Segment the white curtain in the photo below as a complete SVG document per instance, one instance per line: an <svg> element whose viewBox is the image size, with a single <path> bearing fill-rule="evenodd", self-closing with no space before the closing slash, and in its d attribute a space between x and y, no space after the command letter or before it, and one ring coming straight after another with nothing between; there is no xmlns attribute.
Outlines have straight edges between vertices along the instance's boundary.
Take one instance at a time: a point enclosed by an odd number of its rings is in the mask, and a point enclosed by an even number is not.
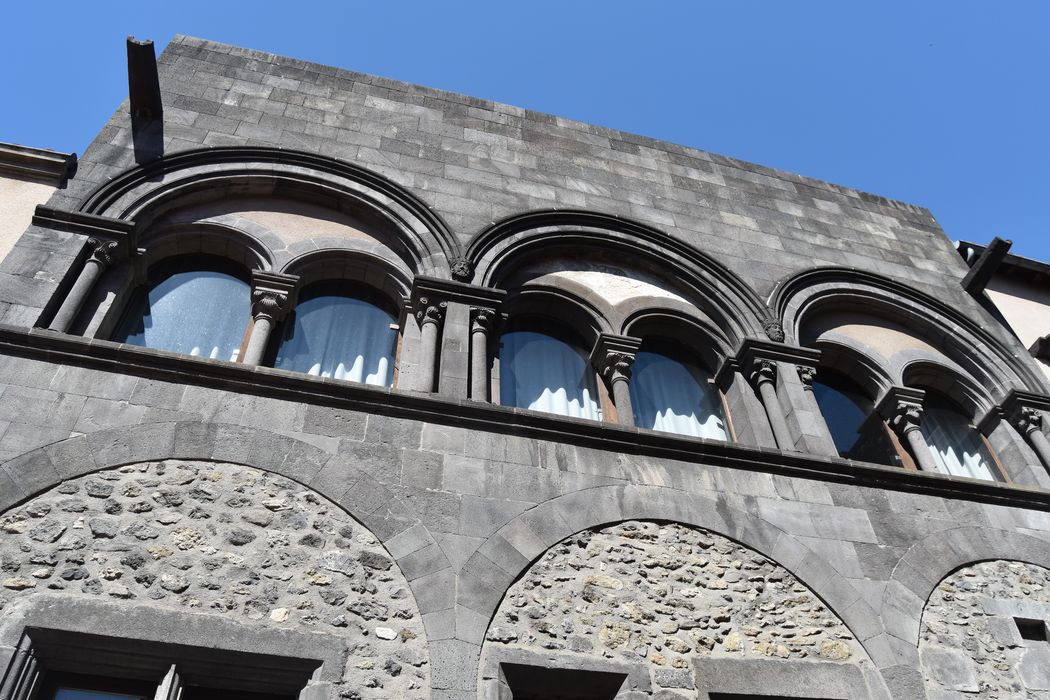
<svg viewBox="0 0 1050 700"><path fill-rule="evenodd" d="M986 449L977 432L964 415L948 407L932 405L928 401L923 413L921 427L932 454L938 470L946 474L991 480L995 480L989 461Z"/></svg>
<svg viewBox="0 0 1050 700"><path fill-rule="evenodd" d="M125 322L125 331L119 339L128 344L232 361L237 359L247 321L250 315L249 304L250 289L248 283L231 275L215 271L201 270L174 273L150 289L145 306L132 310Z"/></svg>
<svg viewBox="0 0 1050 700"><path fill-rule="evenodd" d="M629 387L636 426L643 428L704 438L726 440L727 436L718 394L708 381L709 377L697 367L691 367L664 355L650 352L637 352Z"/></svg>
<svg viewBox="0 0 1050 700"><path fill-rule="evenodd" d="M502 404L567 416L596 420L601 418L593 370L583 352L569 343L549 335L528 331L516 331L504 334L501 338L500 363L500 391Z"/></svg>
<svg viewBox="0 0 1050 700"><path fill-rule="evenodd" d="M281 345L275 365L280 368L307 373L316 376L329 377L380 386L391 386L397 332L392 326L397 320L386 311L370 302L346 296L329 295L312 298L297 304L291 335Z"/></svg>

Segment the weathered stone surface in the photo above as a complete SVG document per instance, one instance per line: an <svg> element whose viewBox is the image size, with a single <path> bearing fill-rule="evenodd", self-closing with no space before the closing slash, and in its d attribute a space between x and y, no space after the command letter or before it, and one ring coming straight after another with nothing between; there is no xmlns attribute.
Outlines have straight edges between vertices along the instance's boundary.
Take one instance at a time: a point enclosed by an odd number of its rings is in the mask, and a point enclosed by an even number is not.
<svg viewBox="0 0 1050 700"><path fill-rule="evenodd" d="M864 651L841 621L794 576L764 557L714 533L681 525L635 521L577 534L554 546L509 590L486 635L485 655L496 653L498 649L566 650L623 664L644 664L650 673L653 688L693 689L696 683L691 659L699 657L732 658L776 658L857 663L866 659Z"/></svg>
<svg viewBox="0 0 1050 700"><path fill-rule="evenodd" d="M920 631L920 649L924 681L930 697L951 691L977 693L975 697L1050 698L1050 648L1045 641L1022 640L1013 617L1029 618L1038 610L1050 610L1050 570L1029 564L1007 561L989 561L963 568L940 582L933 592L923 612Z"/></svg>
<svg viewBox="0 0 1050 700"><path fill-rule="evenodd" d="M16 601L41 589L76 596L96 596L220 615L249 625L338 630L350 649L343 687L355 698L424 698L429 694L429 670L422 621L402 574L374 536L333 504L286 478L239 465L172 461L131 465L70 481L1 516L0 558L6 575L0 579L0 613ZM229 503L241 503L243 518ZM87 493L91 498L74 498L76 493Z"/></svg>

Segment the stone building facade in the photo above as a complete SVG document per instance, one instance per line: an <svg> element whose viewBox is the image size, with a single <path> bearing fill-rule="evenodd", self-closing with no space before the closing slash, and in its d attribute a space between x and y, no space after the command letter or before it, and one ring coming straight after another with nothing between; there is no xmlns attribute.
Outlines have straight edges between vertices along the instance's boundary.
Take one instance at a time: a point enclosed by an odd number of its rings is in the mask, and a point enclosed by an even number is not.
<svg viewBox="0 0 1050 700"><path fill-rule="evenodd" d="M917 699L1050 697L1046 620L1050 620L1050 452L1043 426L1050 381L1019 339L962 283L969 269L926 209L712 154L500 104L187 37L176 37L153 66L142 44L129 45L131 94L10 247L0 276L0 698L53 698L57 688L89 687L143 698L704 698ZM333 365L318 347L364 347ZM672 406L685 389L666 377L682 377L692 392L688 411ZM379 363L364 370L353 362L383 347ZM573 365L579 385L550 380Z"/></svg>

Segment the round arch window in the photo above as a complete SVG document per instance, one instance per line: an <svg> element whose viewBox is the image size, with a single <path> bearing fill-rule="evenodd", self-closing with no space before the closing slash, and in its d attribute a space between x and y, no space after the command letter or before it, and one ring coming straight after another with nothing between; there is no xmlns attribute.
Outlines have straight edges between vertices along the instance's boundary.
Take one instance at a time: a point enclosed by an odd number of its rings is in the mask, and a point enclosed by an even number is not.
<svg viewBox="0 0 1050 700"><path fill-rule="evenodd" d="M997 480L993 459L979 432L972 424L970 417L949 397L935 390L926 388L921 429L931 452L938 471L946 474L991 480Z"/></svg>
<svg viewBox="0 0 1050 700"><path fill-rule="evenodd" d="M884 422L874 411L874 403L856 383L844 374L821 367L812 385L813 393L839 455L844 458L901 467L901 460L896 448L890 438Z"/></svg>
<svg viewBox="0 0 1050 700"><path fill-rule="evenodd" d="M501 404L578 418L601 420L601 413L594 373L580 339L568 329L554 322L529 319L514 323L500 336L499 367Z"/></svg>
<svg viewBox="0 0 1050 700"><path fill-rule="evenodd" d="M246 270L222 258L204 255L169 258L149 268L147 285L136 292L113 336L113 340L143 347L166 350L197 356L234 361L238 358L250 312L250 285Z"/></svg>
<svg viewBox="0 0 1050 700"><path fill-rule="evenodd" d="M286 325L286 334L276 356L275 367L322 377L329 377L384 387L392 386L395 355L398 335L396 310L388 300L370 288L360 285L338 281L316 283L306 287L301 294L292 317Z"/></svg>
<svg viewBox="0 0 1050 700"><path fill-rule="evenodd" d="M724 414L719 393L712 383L710 373L690 358L684 348L669 342L645 339L636 355L629 387L635 425L641 428L711 439L726 440L727 434Z"/></svg>

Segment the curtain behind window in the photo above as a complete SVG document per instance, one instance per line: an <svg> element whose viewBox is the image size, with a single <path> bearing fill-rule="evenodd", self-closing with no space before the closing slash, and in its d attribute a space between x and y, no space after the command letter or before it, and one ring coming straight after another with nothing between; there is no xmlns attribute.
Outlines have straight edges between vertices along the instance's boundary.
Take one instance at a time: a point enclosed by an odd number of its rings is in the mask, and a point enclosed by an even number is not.
<svg viewBox="0 0 1050 700"><path fill-rule="evenodd" d="M636 425L641 428L719 440L728 439L718 393L710 384L708 375L698 367L689 365L660 353L641 351L636 354L630 386L631 401Z"/></svg>
<svg viewBox="0 0 1050 700"><path fill-rule="evenodd" d="M991 468L991 458L977 431L971 425L967 417L944 399L928 391L924 406L924 412L921 427L939 471L948 474L990 480L997 480Z"/></svg>
<svg viewBox="0 0 1050 700"><path fill-rule="evenodd" d="M244 280L218 269L184 269L195 264L193 259L179 261L166 267L169 272L130 305L114 339L128 344L183 353L189 355L236 361L250 312L250 285ZM202 268L208 267L210 263L201 263Z"/></svg>
<svg viewBox="0 0 1050 700"><path fill-rule="evenodd" d="M397 319L387 311L368 301L350 296L326 294L301 301L296 307L291 333L282 344L275 363L276 367L308 374L388 387L392 386L394 357L398 333L392 326Z"/></svg>
<svg viewBox="0 0 1050 700"><path fill-rule="evenodd" d="M593 371L585 354L577 347L554 336L532 331L514 331L501 335L500 364L500 383L501 403L507 405L597 421L601 417Z"/></svg>

